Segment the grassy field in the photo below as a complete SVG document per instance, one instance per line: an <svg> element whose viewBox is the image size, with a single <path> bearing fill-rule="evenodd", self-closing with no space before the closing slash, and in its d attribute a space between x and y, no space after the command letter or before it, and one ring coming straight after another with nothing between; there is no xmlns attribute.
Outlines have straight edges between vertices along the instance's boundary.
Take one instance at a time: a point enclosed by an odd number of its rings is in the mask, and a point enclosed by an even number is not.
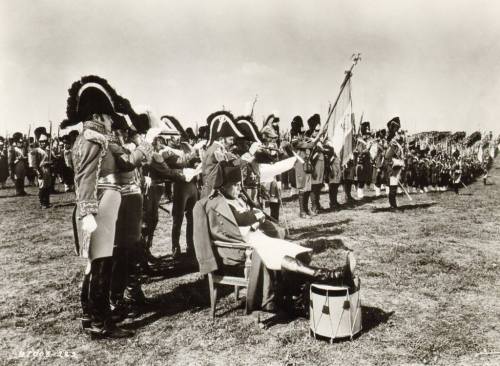
<svg viewBox="0 0 500 366"><path fill-rule="evenodd" d="M259 328L253 317L243 316L241 310L235 309L233 296L229 293L219 301L218 316L214 323L210 318L207 280L196 273L176 274L166 270L164 276L150 279L144 286L146 294L156 300L141 317L124 324L138 332L132 339L91 341L79 328L79 286L84 264L73 252L70 218L72 194L60 194L52 197L55 208L39 211L35 188L28 188L29 197L13 198L13 189L0 190L0 364L17 365L45 364L56 365L78 364L163 365L396 365L410 364L467 365L500 364L500 161L491 171L493 184L485 186L480 181L458 195L451 192L413 195L414 201L399 195L399 204L406 208L400 212L387 212L387 198L371 198L351 209L321 215L309 220L299 219L295 202L285 203L285 214L291 227L291 239L315 249L314 263L325 266L336 263L343 247L352 248L358 259L358 273L362 280L363 332L356 340L332 344L313 340L308 334L308 319L299 318L264 329ZM162 211L159 231L153 250L157 255L170 252L170 219ZM328 206L324 194L323 205Z"/></svg>

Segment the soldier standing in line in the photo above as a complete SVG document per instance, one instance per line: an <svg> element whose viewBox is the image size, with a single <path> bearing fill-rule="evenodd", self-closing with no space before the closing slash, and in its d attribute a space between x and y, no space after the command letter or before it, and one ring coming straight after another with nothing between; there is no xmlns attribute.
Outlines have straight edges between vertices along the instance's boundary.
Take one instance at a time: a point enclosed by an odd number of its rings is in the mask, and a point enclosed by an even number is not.
<svg viewBox="0 0 500 366"><path fill-rule="evenodd" d="M302 118L299 116L295 116L291 123L291 146L293 150L302 160L301 162L297 158L294 168L291 172L291 180L292 187L296 188L298 192L299 210L299 218L309 218L312 216L308 206L309 198L311 191L311 184L312 178L311 174L313 169L309 159L312 147L312 143L310 139L304 136Z"/></svg>
<svg viewBox="0 0 500 366"><path fill-rule="evenodd" d="M6 186L6 181L9 176L8 152L4 137L0 136L0 188L4 189Z"/></svg>
<svg viewBox="0 0 500 366"><path fill-rule="evenodd" d="M27 173L28 165L28 160L23 148L24 146L24 142L22 133L17 132L12 135L12 142L8 154L9 160L10 176L15 185L16 192L15 196L26 196L27 194L24 188L25 182L25 178Z"/></svg>
<svg viewBox="0 0 500 366"><path fill-rule="evenodd" d="M182 225L185 215L186 219L186 233L187 257L194 257L193 228L193 208L199 197L197 186L197 177L190 178L178 179L173 180L172 231L172 254L174 258L179 258L181 254L180 239ZM181 145L181 133L184 139L188 138L177 119L174 124L171 116L163 116L161 121L169 122L178 129L177 134L173 134L169 140L167 140L166 147L161 151L162 158L170 169L177 169L194 168L200 161L198 156L198 152L193 149L186 140ZM181 148L186 147L186 152Z"/></svg>
<svg viewBox="0 0 500 366"><path fill-rule="evenodd" d="M40 208L45 209L51 207L50 200L50 195L52 187L52 181L51 168L52 162L50 158L50 152L48 147L49 141L49 136L46 131L45 127L39 127L34 130L35 139L39 146L30 151L32 167L37 175L39 190L39 196Z"/></svg>
<svg viewBox="0 0 500 366"><path fill-rule="evenodd" d="M313 169L311 175L311 214L315 217L319 212L324 210L321 206L320 201L320 197L324 182L325 164L324 150L320 141L311 152L310 160ZM315 114L309 118L308 122L309 130L305 133L312 139L316 138L320 131L320 118L319 114Z"/></svg>
<svg viewBox="0 0 500 366"><path fill-rule="evenodd" d="M389 180L389 194L388 198L391 209L397 209L397 204L396 200L397 190L400 183L400 176L401 170L404 166L403 157L403 149L400 143L401 141L397 141L396 136L396 132L400 129L401 125L399 117L395 117L387 123L388 133L387 139L389 144L385 154L384 162Z"/></svg>

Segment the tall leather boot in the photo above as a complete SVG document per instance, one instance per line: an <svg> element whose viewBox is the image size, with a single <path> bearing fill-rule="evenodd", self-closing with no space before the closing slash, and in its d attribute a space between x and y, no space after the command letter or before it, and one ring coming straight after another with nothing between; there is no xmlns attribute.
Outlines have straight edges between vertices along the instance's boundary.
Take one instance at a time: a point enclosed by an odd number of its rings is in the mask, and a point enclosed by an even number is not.
<svg viewBox="0 0 500 366"><path fill-rule="evenodd" d="M344 266L332 270L314 267L306 265L302 262L290 256L285 256L281 264L282 271L283 270L301 274L327 284L334 285L344 285L351 286L353 285L354 269L356 265L356 261L352 253L350 251L346 257L346 262Z"/></svg>
<svg viewBox="0 0 500 366"><path fill-rule="evenodd" d="M81 290L80 299L82 310L82 316L81 320L82 328L85 330L91 326L91 316L88 303L89 287L91 273L86 273L83 278L81 286Z"/></svg>
<svg viewBox="0 0 500 366"><path fill-rule="evenodd" d="M270 216L272 217L277 221L279 221L279 214L280 206L279 202L269 202L270 212Z"/></svg>
<svg viewBox="0 0 500 366"><path fill-rule="evenodd" d="M304 206L303 207L305 213L310 216L316 216L316 212L315 214L314 212L309 210L309 200L311 193L311 191L308 191L304 192L304 198L303 202Z"/></svg>
<svg viewBox="0 0 500 366"><path fill-rule="evenodd" d="M310 218L310 216L309 216L304 208L305 207L304 202L304 192L299 192L298 196L299 206L299 217L302 218Z"/></svg>

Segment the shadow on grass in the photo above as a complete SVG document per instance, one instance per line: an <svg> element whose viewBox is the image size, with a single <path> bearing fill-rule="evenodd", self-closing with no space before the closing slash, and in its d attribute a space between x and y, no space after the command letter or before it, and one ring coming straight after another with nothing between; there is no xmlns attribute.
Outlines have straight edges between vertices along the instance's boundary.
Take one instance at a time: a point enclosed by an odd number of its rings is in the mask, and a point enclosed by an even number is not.
<svg viewBox="0 0 500 366"><path fill-rule="evenodd" d="M141 307L141 312L148 315L140 319L127 323L123 324L123 328L131 329L135 330L144 327L157 321L162 318L172 316L187 311L194 313L199 312L209 307L210 303L208 287L208 282L206 278L202 277L193 282L179 285L172 291L153 298L151 304ZM218 286L218 299L223 298L233 291L232 286Z"/></svg>
<svg viewBox="0 0 500 366"><path fill-rule="evenodd" d="M313 249L313 254L317 254L322 252L328 249L343 250L352 250L347 247L341 239L318 239L316 240L308 240L304 245L305 247Z"/></svg>
<svg viewBox="0 0 500 366"><path fill-rule="evenodd" d="M299 240L305 238L313 238L330 235L340 234L343 230L338 227L342 225L347 224L353 220L351 219L346 219L336 222L332 222L325 224L320 224L312 226L307 226L298 228L294 228L290 229L290 235L291 239L295 240Z"/></svg>
<svg viewBox="0 0 500 366"><path fill-rule="evenodd" d="M393 311L389 312L385 312L385 311L379 308L366 306L361 306L362 322L362 328L364 333L369 331L377 327L381 324L387 323L389 319L395 312Z"/></svg>
<svg viewBox="0 0 500 366"><path fill-rule="evenodd" d="M147 279L143 282L148 283L162 281L168 279L182 276L193 273L198 272L199 268L196 260L192 258L182 257L178 260L171 259L171 256L166 256L160 260L157 264L151 266L152 272L146 274Z"/></svg>
<svg viewBox="0 0 500 366"><path fill-rule="evenodd" d="M375 213L382 212L394 212L410 210L422 208L427 208L435 205L437 203L435 202L427 202L429 203L411 204L401 205L396 208L398 209L394 209L390 207L377 208L373 208L371 212Z"/></svg>

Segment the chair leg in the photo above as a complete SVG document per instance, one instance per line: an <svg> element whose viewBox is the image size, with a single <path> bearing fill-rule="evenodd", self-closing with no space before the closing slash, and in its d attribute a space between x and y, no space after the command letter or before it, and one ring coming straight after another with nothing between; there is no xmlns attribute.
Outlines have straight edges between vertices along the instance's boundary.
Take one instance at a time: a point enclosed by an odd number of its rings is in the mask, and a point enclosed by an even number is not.
<svg viewBox="0 0 500 366"><path fill-rule="evenodd" d="M213 278L211 274L208 274L209 290L210 294L211 312L212 318L215 319L215 313L217 297L217 289L215 288Z"/></svg>
<svg viewBox="0 0 500 366"><path fill-rule="evenodd" d="M237 286L235 286L235 293L234 291L235 295L235 301L238 302L239 296L239 287Z"/></svg>

